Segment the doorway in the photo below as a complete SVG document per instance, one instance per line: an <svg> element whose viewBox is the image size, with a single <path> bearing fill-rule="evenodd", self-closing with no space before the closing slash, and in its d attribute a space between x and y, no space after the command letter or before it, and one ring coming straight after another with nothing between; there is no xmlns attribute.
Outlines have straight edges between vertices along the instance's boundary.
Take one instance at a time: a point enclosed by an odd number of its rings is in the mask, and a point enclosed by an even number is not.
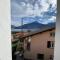
<svg viewBox="0 0 60 60"><path fill-rule="evenodd" d="M38 52L37 56L37 60L44 60L44 54L39 54Z"/></svg>

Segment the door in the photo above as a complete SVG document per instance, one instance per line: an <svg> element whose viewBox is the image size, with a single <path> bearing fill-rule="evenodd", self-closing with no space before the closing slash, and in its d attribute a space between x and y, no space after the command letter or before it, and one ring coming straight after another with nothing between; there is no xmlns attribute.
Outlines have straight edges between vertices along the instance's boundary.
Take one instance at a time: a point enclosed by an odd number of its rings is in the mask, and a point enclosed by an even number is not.
<svg viewBox="0 0 60 60"><path fill-rule="evenodd" d="M44 60L44 54L37 54L37 60Z"/></svg>

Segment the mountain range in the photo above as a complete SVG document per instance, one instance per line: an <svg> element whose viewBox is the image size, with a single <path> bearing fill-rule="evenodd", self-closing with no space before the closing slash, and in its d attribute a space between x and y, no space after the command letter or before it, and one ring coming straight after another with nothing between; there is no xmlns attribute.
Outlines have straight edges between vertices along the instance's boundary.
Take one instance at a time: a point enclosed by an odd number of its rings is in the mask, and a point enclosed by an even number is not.
<svg viewBox="0 0 60 60"><path fill-rule="evenodd" d="M14 31L21 31L21 29L28 30L34 30L32 31L42 29L51 28L55 27L56 23L55 22L46 24L42 24L36 21L28 24L25 24L21 26L17 26L17 27L13 25L11 25L11 30Z"/></svg>
<svg viewBox="0 0 60 60"><path fill-rule="evenodd" d="M36 21L31 23L30 23L22 25L23 26L17 26L17 27L13 25L11 25L11 28L16 29L30 29L41 28L45 26L46 28L47 26L50 27L55 26L55 22L50 23L46 24L44 24L40 23Z"/></svg>

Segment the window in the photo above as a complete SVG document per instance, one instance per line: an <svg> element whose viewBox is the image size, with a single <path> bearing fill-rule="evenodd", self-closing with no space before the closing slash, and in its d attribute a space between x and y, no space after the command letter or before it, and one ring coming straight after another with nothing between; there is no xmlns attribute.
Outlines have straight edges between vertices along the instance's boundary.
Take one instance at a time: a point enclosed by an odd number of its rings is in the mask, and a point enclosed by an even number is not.
<svg viewBox="0 0 60 60"><path fill-rule="evenodd" d="M30 43L28 41L27 46L27 50L30 50Z"/></svg>
<svg viewBox="0 0 60 60"><path fill-rule="evenodd" d="M47 44L47 48L54 48L54 42L52 41L48 41Z"/></svg>
<svg viewBox="0 0 60 60"><path fill-rule="evenodd" d="M37 54L37 59L40 60L44 60L44 54Z"/></svg>
<svg viewBox="0 0 60 60"><path fill-rule="evenodd" d="M31 44L31 37L29 36L30 37L26 37L25 41L26 45L26 49L29 50L30 50L31 46L30 48Z"/></svg>
<svg viewBox="0 0 60 60"><path fill-rule="evenodd" d="M27 50L30 50L31 46L30 48L31 44L31 37L29 37L27 43Z"/></svg>
<svg viewBox="0 0 60 60"><path fill-rule="evenodd" d="M51 32L50 35L51 36L55 37L53 36L55 36L55 32Z"/></svg>

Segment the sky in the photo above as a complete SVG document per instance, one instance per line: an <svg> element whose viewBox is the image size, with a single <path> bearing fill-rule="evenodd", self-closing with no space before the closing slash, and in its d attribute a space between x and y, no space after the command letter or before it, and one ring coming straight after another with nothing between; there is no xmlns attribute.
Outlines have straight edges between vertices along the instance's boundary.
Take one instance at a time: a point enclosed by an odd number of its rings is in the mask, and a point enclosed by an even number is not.
<svg viewBox="0 0 60 60"><path fill-rule="evenodd" d="M23 24L32 23L30 22L38 21L40 23L45 24L53 22L56 22L57 6L57 1L55 0L11 0L11 24L16 26L20 26L21 24L21 20L23 20Z"/></svg>

